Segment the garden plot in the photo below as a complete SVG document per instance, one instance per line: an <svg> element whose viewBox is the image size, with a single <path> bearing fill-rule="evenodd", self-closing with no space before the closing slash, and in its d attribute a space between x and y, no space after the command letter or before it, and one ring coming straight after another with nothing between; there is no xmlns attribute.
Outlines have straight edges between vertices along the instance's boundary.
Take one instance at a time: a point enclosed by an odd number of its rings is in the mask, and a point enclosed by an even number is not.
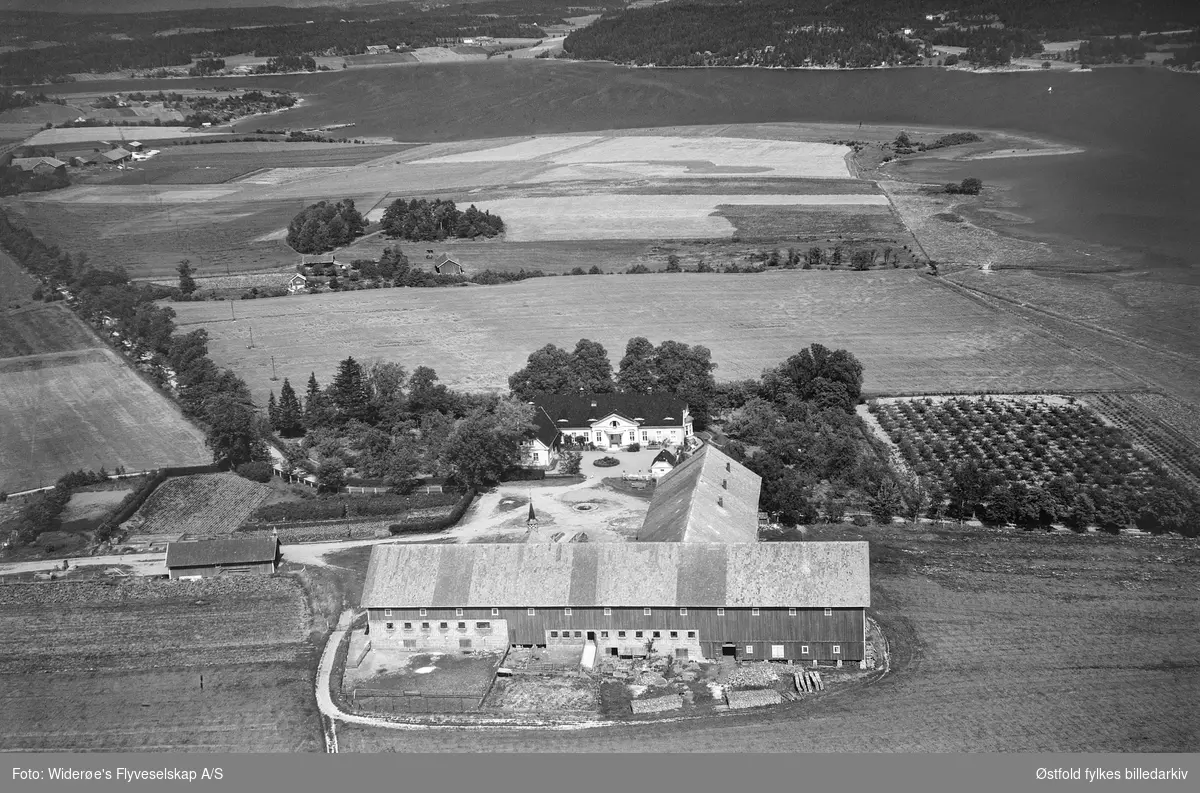
<svg viewBox="0 0 1200 793"><path fill-rule="evenodd" d="M72 494L61 517L62 528L68 531L77 527L92 528L121 502L125 496L131 493L132 489L112 489L96 491L79 491Z"/></svg>
<svg viewBox="0 0 1200 793"><path fill-rule="evenodd" d="M788 195L778 194L756 195L635 195L598 194L587 196L517 198L478 202L477 207L504 217L506 225L506 240L517 241L610 239L664 239L729 238L734 234L735 226L717 213L719 207L742 206L797 206L804 207L849 206L888 206L887 197L882 195Z"/></svg>
<svg viewBox="0 0 1200 793"><path fill-rule="evenodd" d="M241 526L253 511L265 501L272 491L268 486L251 481L232 473L193 475L170 479L162 484L130 520L121 527L140 535L168 534L173 535L185 534L195 537L215 537L227 535Z"/></svg>

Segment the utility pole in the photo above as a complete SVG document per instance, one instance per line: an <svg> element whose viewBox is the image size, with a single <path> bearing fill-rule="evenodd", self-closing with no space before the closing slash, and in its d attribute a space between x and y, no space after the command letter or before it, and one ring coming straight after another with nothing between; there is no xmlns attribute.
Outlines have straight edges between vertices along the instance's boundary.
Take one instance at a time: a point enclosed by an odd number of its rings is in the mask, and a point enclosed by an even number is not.
<svg viewBox="0 0 1200 793"><path fill-rule="evenodd" d="M250 344L248 345L248 349L254 349L253 330L252 325L250 325L249 330Z"/></svg>
<svg viewBox="0 0 1200 793"><path fill-rule="evenodd" d="M229 303L231 311L231 320L236 321L234 305L231 297Z"/></svg>
<svg viewBox="0 0 1200 793"><path fill-rule="evenodd" d="M276 382L278 379L276 372L275 360L273 356L271 356L272 375L271 380Z"/></svg>

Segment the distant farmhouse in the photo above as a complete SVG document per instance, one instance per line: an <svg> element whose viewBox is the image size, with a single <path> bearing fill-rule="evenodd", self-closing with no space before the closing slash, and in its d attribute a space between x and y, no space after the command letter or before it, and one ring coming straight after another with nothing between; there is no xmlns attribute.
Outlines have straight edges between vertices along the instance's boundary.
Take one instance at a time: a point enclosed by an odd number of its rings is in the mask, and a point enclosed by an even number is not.
<svg viewBox="0 0 1200 793"><path fill-rule="evenodd" d="M19 168L24 171L42 175L65 175L67 163L54 157L31 157L29 158L14 158L9 165Z"/></svg>
<svg viewBox="0 0 1200 793"><path fill-rule="evenodd" d="M705 445L699 451L672 470L658 481L646 516L637 537L638 542L705 543L756 543L759 522L758 513L761 480L759 476L711 445Z"/></svg>
<svg viewBox="0 0 1200 793"><path fill-rule="evenodd" d="M532 400L535 407L547 414L559 432L559 439L585 444L590 443L601 449L619 449L634 443L645 444L650 442L679 445L693 437L693 425L686 403L671 394L641 394L612 393L589 395L538 394Z"/></svg>
<svg viewBox="0 0 1200 793"><path fill-rule="evenodd" d="M220 539L174 542L168 543L166 562L170 578L199 577L239 574L271 574L276 572L280 554L279 540L274 537L255 538Z"/></svg>
<svg viewBox="0 0 1200 793"><path fill-rule="evenodd" d="M676 456L666 449L662 449L652 461L650 468L651 476L656 482L672 470L678 463Z"/></svg>
<svg viewBox="0 0 1200 793"><path fill-rule="evenodd" d="M865 609L871 604L867 542L799 542L795 543L609 543L553 544L378 545L373 548L360 605L368 612L368 631L373 648L422 652L460 652L522 646L547 646L578 650L585 668L599 655L644 656L652 652L682 659L733 657L746 660L861 661L865 656Z"/></svg>
<svg viewBox="0 0 1200 793"><path fill-rule="evenodd" d="M434 272L440 275L461 275L465 274L465 269L459 261L455 258L446 254L442 254L434 263Z"/></svg>

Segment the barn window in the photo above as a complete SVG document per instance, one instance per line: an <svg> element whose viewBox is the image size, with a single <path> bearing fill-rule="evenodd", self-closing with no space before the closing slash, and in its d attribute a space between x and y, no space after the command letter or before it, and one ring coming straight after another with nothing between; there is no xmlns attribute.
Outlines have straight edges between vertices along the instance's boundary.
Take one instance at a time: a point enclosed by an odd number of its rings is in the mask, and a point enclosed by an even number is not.
<svg viewBox="0 0 1200 793"><path fill-rule="evenodd" d="M387 622L385 626L387 630L393 630L394 628L394 623L392 622Z"/></svg>
<svg viewBox="0 0 1200 793"><path fill-rule="evenodd" d="M471 649L472 645L472 640L468 638L464 638L459 640L459 645L460 649Z"/></svg>
<svg viewBox="0 0 1200 793"><path fill-rule="evenodd" d="M640 630L639 631L635 631L635 638L643 638L644 636L644 632Z"/></svg>
<svg viewBox="0 0 1200 793"><path fill-rule="evenodd" d="M754 616L759 616L760 614L760 609L758 608L752 608L751 615Z"/></svg>
<svg viewBox="0 0 1200 793"><path fill-rule="evenodd" d="M672 639L677 639L678 637L678 632L676 631L670 631L668 636Z"/></svg>
<svg viewBox="0 0 1200 793"><path fill-rule="evenodd" d="M601 638L609 638L609 631L603 629L600 633Z"/></svg>
<svg viewBox="0 0 1200 793"><path fill-rule="evenodd" d="M771 644L771 657L777 659L781 659L785 657L785 647L781 644Z"/></svg>
<svg viewBox="0 0 1200 793"><path fill-rule="evenodd" d="M809 653L809 646L807 645L802 645L801 648L801 654L804 655L808 655Z"/></svg>
<svg viewBox="0 0 1200 793"><path fill-rule="evenodd" d="M527 616L533 616L537 613L536 612L535 608L527 608Z"/></svg>
<svg viewBox="0 0 1200 793"><path fill-rule="evenodd" d="M463 609L461 608L456 608L455 611L455 617L459 617L463 616Z"/></svg>
<svg viewBox="0 0 1200 793"><path fill-rule="evenodd" d="M625 638L626 636L626 631L622 630L621 630L619 631L618 632L618 638Z"/></svg>
<svg viewBox="0 0 1200 793"><path fill-rule="evenodd" d="M499 616L499 609L497 608L492 608L491 611L491 616L496 617L494 616Z"/></svg>
<svg viewBox="0 0 1200 793"><path fill-rule="evenodd" d="M572 609L570 608L565 608L564 607L563 612L565 616L571 616L572 614Z"/></svg>
<svg viewBox="0 0 1200 793"><path fill-rule="evenodd" d="M550 632L550 637L553 638L558 638L558 631L554 630L553 630L551 631Z"/></svg>
<svg viewBox="0 0 1200 793"><path fill-rule="evenodd" d="M723 608L717 608L716 611L717 616L724 616L725 614L725 609Z"/></svg>
<svg viewBox="0 0 1200 793"><path fill-rule="evenodd" d="M411 622L406 622L402 624L405 631L411 631L413 626Z"/></svg>
<svg viewBox="0 0 1200 793"><path fill-rule="evenodd" d="M422 622L421 625L421 629L424 631L428 631L432 628L429 622Z"/></svg>
<svg viewBox="0 0 1200 793"><path fill-rule="evenodd" d="M696 631L688 631L686 636L690 639L695 639L696 637Z"/></svg>
<svg viewBox="0 0 1200 793"><path fill-rule="evenodd" d="M424 607L419 610L419 616L423 617L427 616L427 611Z"/></svg>
<svg viewBox="0 0 1200 793"><path fill-rule="evenodd" d="M466 622L462 621L461 621L457 623L457 629L460 630L466 630L467 624Z"/></svg>
<svg viewBox="0 0 1200 793"><path fill-rule="evenodd" d="M416 648L416 639L403 639L402 642L404 648Z"/></svg>
<svg viewBox="0 0 1200 793"><path fill-rule="evenodd" d="M658 639L656 638L661 638L661 632L657 630L656 630L652 632L652 637Z"/></svg>
<svg viewBox="0 0 1200 793"><path fill-rule="evenodd" d="M651 608L644 608L644 616L651 616L652 612Z"/></svg>
<svg viewBox="0 0 1200 793"><path fill-rule="evenodd" d="M745 654L752 655L754 651L754 648L752 644L746 644L745 647Z"/></svg>
<svg viewBox="0 0 1200 793"><path fill-rule="evenodd" d="M833 654L840 654L840 645L834 645L832 650Z"/></svg>
<svg viewBox="0 0 1200 793"><path fill-rule="evenodd" d="M677 648L675 651L675 658L682 660L688 660L688 650L685 648Z"/></svg>
<svg viewBox="0 0 1200 793"><path fill-rule="evenodd" d="M383 613L384 618L385 617L391 617L393 616L392 611L391 609L385 609Z"/></svg>
<svg viewBox="0 0 1200 793"><path fill-rule="evenodd" d="M574 637L577 638L582 638L582 632L580 631L575 631L574 633Z"/></svg>
<svg viewBox="0 0 1200 793"><path fill-rule="evenodd" d="M824 611L824 616L832 616L832 609L830 608L825 608Z"/></svg>
<svg viewBox="0 0 1200 793"><path fill-rule="evenodd" d="M442 630L448 630L448 622L439 622L439 629Z"/></svg>
<svg viewBox="0 0 1200 793"><path fill-rule="evenodd" d="M789 616L796 616L797 612L796 608L789 608L788 613Z"/></svg>
<svg viewBox="0 0 1200 793"><path fill-rule="evenodd" d="M611 616L612 614L612 609L609 607L605 607L604 610L604 616Z"/></svg>
<svg viewBox="0 0 1200 793"><path fill-rule="evenodd" d="M476 622L476 629L481 630L490 630L490 622L483 621L481 622Z"/></svg>
<svg viewBox="0 0 1200 793"><path fill-rule="evenodd" d="M680 616L687 616L687 608L680 608L679 612Z"/></svg>

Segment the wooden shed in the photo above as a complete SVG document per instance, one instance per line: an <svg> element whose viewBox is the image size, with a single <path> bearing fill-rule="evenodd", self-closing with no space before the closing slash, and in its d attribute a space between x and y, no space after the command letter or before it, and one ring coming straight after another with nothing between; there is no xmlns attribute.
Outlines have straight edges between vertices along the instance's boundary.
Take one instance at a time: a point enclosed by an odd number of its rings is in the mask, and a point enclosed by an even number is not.
<svg viewBox="0 0 1200 793"><path fill-rule="evenodd" d="M270 575L276 571L280 555L280 546L277 537L250 537L252 538L221 539L173 542L168 544L166 562L169 574L172 579L188 577L206 577L235 574L257 574Z"/></svg>
<svg viewBox="0 0 1200 793"><path fill-rule="evenodd" d="M871 600L867 542L733 543L635 543L428 545L383 545L373 548L360 606L367 610L373 646L386 649L451 652L519 646L570 646L583 652L588 644L604 655L633 656L656 652L686 658L730 656L755 660L859 661L865 657L865 611Z"/></svg>

